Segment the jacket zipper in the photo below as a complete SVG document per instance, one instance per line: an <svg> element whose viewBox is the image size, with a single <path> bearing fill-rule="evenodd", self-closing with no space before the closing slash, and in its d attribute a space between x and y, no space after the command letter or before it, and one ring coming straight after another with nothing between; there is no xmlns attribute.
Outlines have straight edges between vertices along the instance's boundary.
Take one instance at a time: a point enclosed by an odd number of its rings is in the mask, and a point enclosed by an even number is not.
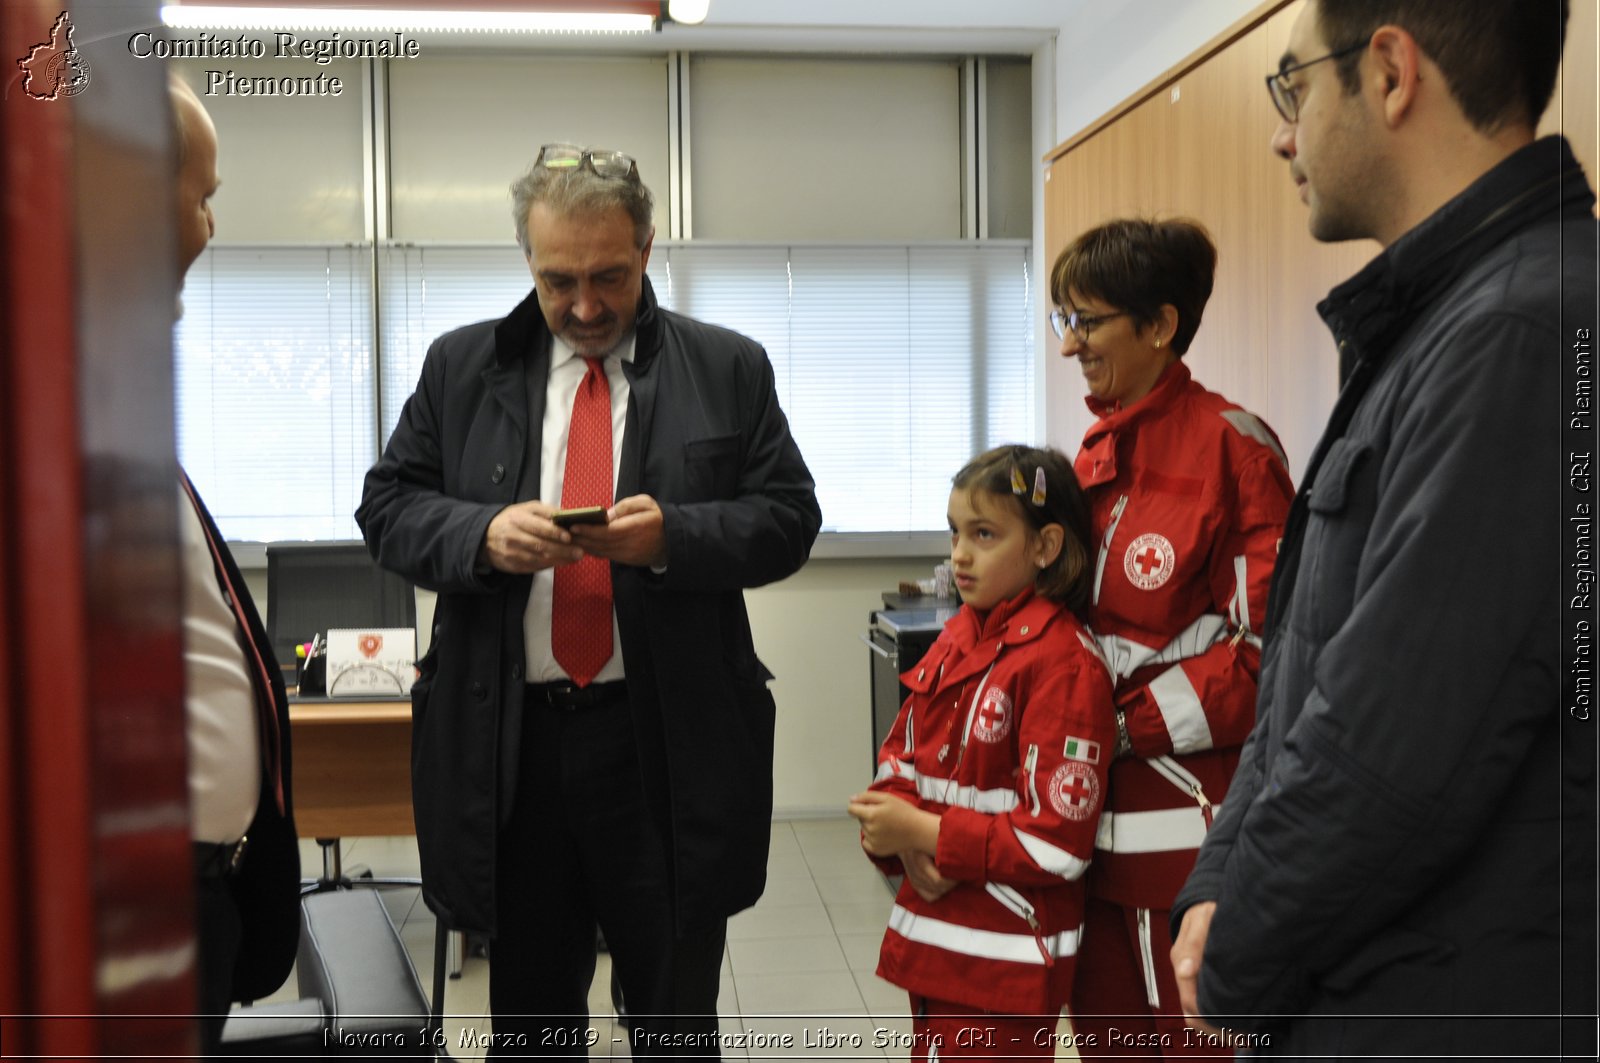
<svg viewBox="0 0 1600 1063"><path fill-rule="evenodd" d="M1196 801L1199 807L1208 833L1213 823L1213 807L1203 790L1200 780L1181 766L1169 756L1161 756L1147 761L1150 765L1167 779L1174 786L1189 793Z"/></svg>
<svg viewBox="0 0 1600 1063"><path fill-rule="evenodd" d="M978 706L995 664L991 663L980 681L972 699L964 725L959 746L957 759L951 771L952 778L956 775L962 763Z"/></svg>
<svg viewBox="0 0 1600 1063"><path fill-rule="evenodd" d="M1213 806L1197 783L1192 789L1193 795L1200 807L1207 831L1209 832L1213 824Z"/></svg>
<svg viewBox="0 0 1600 1063"><path fill-rule="evenodd" d="M1025 760L1024 768L1028 782L1028 790L1031 801L1031 812L1036 817L1041 813L1041 805L1036 786L1036 771L1039 748L1037 744L1030 744Z"/></svg>
<svg viewBox="0 0 1600 1063"><path fill-rule="evenodd" d="M1048 968L1054 966L1054 959L1047 946L1033 906L1016 889L996 883L986 883L986 890L1002 904L1024 920L1030 928L1044 964ZM962 736L955 768L959 769L966 750L973 719L995 664L991 664L979 684L971 703ZM1039 801L1033 781L1033 774L1036 768L1038 748L1034 743L1029 749L1026 761L1030 789L1035 815L1039 810Z"/></svg>
<svg viewBox="0 0 1600 1063"><path fill-rule="evenodd" d="M1143 973L1147 990L1147 1001L1152 1008L1160 1008L1160 997L1156 977L1150 929L1149 909L1139 908L1137 912L1138 933Z"/></svg>
<svg viewBox="0 0 1600 1063"><path fill-rule="evenodd" d="M1103 574L1111 543L1129 499L1129 495L1121 495L1114 506L1109 523L1101 544L1097 561L1092 601L1095 605L1099 602Z"/></svg>
<svg viewBox="0 0 1600 1063"><path fill-rule="evenodd" d="M1048 968L1053 966L1054 960L1045 942L1042 928L1037 919L1034 907L1015 888L991 882L986 884L986 891L1003 905L1025 921L1032 932L1045 966Z"/></svg>

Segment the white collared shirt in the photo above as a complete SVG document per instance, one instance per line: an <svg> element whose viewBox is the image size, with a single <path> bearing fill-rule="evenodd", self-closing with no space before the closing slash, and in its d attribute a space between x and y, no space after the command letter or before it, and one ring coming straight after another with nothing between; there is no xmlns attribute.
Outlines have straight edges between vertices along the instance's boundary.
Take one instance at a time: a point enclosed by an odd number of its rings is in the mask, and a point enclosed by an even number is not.
<svg viewBox="0 0 1600 1063"><path fill-rule="evenodd" d="M197 512L186 491L177 488L182 566L183 630L191 832L192 841L230 844L245 834L256 813L261 783L261 756L255 692L237 618L218 584L215 563Z"/></svg>
<svg viewBox="0 0 1600 1063"><path fill-rule="evenodd" d="M559 507L562 493L571 415L576 393L588 369L584 360L558 337L553 337L542 427L539 498ZM527 682L536 683L570 679L553 657L551 636L554 569L545 569L535 573L524 619ZM604 359L603 366L609 384L612 416L612 471L613 493L619 474L630 386L621 363L634 361L636 335L631 335ZM612 608L613 654L592 682L619 680L625 676L616 615Z"/></svg>

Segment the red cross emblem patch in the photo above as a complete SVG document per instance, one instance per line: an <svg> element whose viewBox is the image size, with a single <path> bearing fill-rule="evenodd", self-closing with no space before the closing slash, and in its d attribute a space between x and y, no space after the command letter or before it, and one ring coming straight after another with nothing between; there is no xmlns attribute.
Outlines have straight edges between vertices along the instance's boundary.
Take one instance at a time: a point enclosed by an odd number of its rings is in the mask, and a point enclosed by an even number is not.
<svg viewBox="0 0 1600 1063"><path fill-rule="evenodd" d="M1100 781L1090 765L1082 762L1069 760L1064 762L1057 768L1050 781L1049 788L1049 802L1059 815L1074 821L1082 821L1095 816L1099 805Z"/></svg>
<svg viewBox="0 0 1600 1063"><path fill-rule="evenodd" d="M985 690L974 719L973 734L978 740L991 744L1001 742L1009 733L1013 716L1011 702L1007 694L999 688L992 687Z"/></svg>
<svg viewBox="0 0 1600 1063"><path fill-rule="evenodd" d="M1176 564L1175 552L1169 540L1157 533L1149 533L1138 536L1129 546L1124 557L1124 569L1128 579L1135 586L1144 590L1153 590L1165 584L1172 575Z"/></svg>

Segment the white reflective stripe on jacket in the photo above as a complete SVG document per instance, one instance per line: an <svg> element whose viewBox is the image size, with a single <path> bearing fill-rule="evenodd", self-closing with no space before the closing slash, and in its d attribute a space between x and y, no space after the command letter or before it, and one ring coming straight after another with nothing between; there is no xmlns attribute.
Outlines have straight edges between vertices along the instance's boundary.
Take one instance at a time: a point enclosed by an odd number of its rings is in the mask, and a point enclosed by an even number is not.
<svg viewBox="0 0 1600 1063"><path fill-rule="evenodd" d="M1138 812L1124 812L1102 811L1095 842L1098 850L1119 853L1143 853L1198 849L1205 839L1207 826L1202 810L1196 806ZM1212 807L1214 816L1222 808L1221 803Z"/></svg>
<svg viewBox="0 0 1600 1063"><path fill-rule="evenodd" d="M924 775L916 775L916 782L919 795L925 799L953 806L989 814L1002 814L1017 807L1019 799L1015 790L1010 788L984 789L958 783L952 779Z"/></svg>
<svg viewBox="0 0 1600 1063"><path fill-rule="evenodd" d="M1046 961L1041 952L1041 944L1052 960L1075 956L1081 939L1082 927L1042 937L1026 932L1013 934L973 928L911 912L896 903L889 916L889 929L911 941L970 956L1043 966Z"/></svg>
<svg viewBox="0 0 1600 1063"><path fill-rule="evenodd" d="M1080 878L1088 869L1090 861L1076 856L1064 849L1024 831L1018 830L1013 825L1013 832L1024 849L1040 868L1070 881Z"/></svg>
<svg viewBox="0 0 1600 1063"><path fill-rule="evenodd" d="M1172 664L1203 653L1212 646L1232 636L1229 619L1221 614L1208 613L1199 617L1161 648L1152 648L1132 639L1117 635L1097 634L1096 640L1104 657L1114 676L1120 681L1139 669L1152 664Z"/></svg>

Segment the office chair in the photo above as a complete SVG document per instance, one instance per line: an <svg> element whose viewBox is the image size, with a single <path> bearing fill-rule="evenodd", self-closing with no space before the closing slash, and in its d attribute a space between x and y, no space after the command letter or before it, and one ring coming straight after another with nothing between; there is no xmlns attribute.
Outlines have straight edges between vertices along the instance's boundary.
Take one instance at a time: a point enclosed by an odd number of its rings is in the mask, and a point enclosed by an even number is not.
<svg viewBox="0 0 1600 1063"><path fill-rule="evenodd" d="M414 589L405 579L378 566L361 541L274 543L267 546L268 578L268 634L279 661L295 662L295 645L334 628L416 628L417 621ZM421 887L421 879L410 877L374 877L370 871L353 877L344 872L339 837L316 837L323 858L320 877L302 883L302 897L360 888ZM440 920L435 944L433 1005L430 1026L441 1030L445 977L459 978L464 960L464 935L448 930Z"/></svg>
<svg viewBox="0 0 1600 1063"><path fill-rule="evenodd" d="M223 1028L221 1055L261 1058L312 1056L327 1058L330 1044L339 1046L338 1054L414 1055L430 1049L435 1058L445 1058L441 1007L429 1008L412 962L387 911L375 894L365 891L332 891L305 897L302 901L296 972L300 999L283 1003L233 1008ZM436 983L436 999L442 1000L442 987ZM389 1050L374 1053L372 1045Z"/></svg>

